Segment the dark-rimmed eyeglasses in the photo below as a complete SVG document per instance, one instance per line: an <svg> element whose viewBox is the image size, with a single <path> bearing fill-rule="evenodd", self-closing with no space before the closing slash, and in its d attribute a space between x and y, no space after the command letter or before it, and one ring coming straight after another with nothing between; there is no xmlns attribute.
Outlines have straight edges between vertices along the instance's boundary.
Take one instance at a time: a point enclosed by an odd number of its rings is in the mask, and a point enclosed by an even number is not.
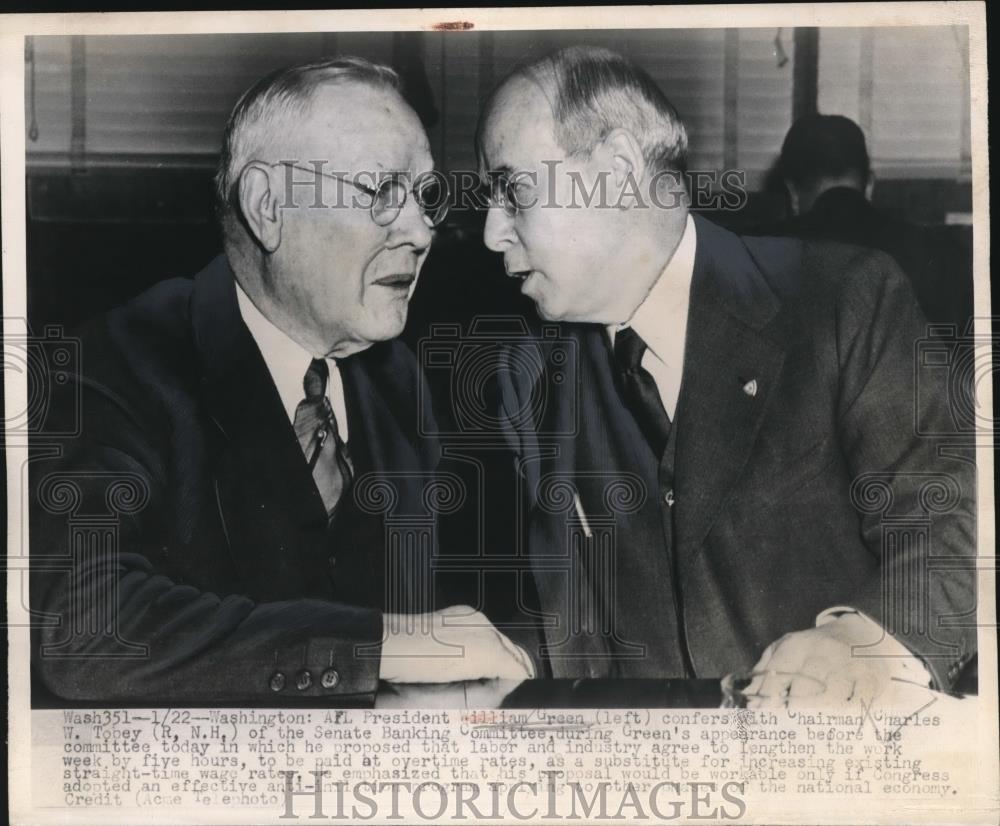
<svg viewBox="0 0 1000 826"><path fill-rule="evenodd" d="M445 177L436 171L422 173L416 177L413 187L409 191L401 179L403 173L386 173L374 188L360 182L357 175L350 177L323 172L313 167L302 166L289 161L279 161L270 166L285 166L347 183L366 195L370 200L369 210L372 221L377 225L383 227L390 225L396 220L406 203L408 193L412 195L429 227L436 227L444 220L450 205L449 190Z"/></svg>
<svg viewBox="0 0 1000 826"><path fill-rule="evenodd" d="M526 183L534 183L531 173L513 173L505 172L491 172L486 174L485 184L489 205L501 208L507 217L514 218L522 210L531 205L530 199L519 193Z"/></svg>

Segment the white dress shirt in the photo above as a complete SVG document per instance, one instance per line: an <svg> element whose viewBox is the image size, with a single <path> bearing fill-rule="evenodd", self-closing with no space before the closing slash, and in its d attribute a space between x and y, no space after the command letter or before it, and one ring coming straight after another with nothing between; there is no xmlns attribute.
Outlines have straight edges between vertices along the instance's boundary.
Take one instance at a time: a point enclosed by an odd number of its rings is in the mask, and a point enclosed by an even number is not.
<svg viewBox="0 0 1000 826"><path fill-rule="evenodd" d="M653 377L663 404L670 418L674 419L681 385L691 285L694 269L696 246L696 228L693 218L689 215L680 243L661 274L628 322L608 327L608 333L613 344L617 331L631 326L647 345L640 364Z"/></svg>
<svg viewBox="0 0 1000 826"><path fill-rule="evenodd" d="M308 368L314 356L288 336L265 317L238 284L236 284L237 297L241 315L259 349L278 392L290 422L294 423L296 407L305 397L303 382ZM340 437L346 443L349 437L343 383L336 361L328 358L329 376L326 389L336 418Z"/></svg>

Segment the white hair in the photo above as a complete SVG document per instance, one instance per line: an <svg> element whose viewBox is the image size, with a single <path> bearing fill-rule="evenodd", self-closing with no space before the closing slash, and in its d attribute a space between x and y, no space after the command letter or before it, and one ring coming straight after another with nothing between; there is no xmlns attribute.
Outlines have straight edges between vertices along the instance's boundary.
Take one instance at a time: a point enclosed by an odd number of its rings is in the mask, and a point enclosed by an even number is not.
<svg viewBox="0 0 1000 826"><path fill-rule="evenodd" d="M243 168L262 148L270 145L277 139L295 129L300 118L308 115L313 93L319 86L332 83L357 82L398 92L402 89L400 78L392 68L355 57L338 57L298 65L282 69L265 76L244 92L232 110L226 126L217 172L214 178L216 209L225 231L228 218L238 211L235 201L238 178Z"/></svg>

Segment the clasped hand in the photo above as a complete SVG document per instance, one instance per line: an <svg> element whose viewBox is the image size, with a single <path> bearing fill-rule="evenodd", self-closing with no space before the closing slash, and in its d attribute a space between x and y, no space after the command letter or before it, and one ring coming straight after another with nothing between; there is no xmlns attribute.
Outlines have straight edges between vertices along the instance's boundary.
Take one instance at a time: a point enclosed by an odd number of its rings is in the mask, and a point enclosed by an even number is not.
<svg viewBox="0 0 1000 826"><path fill-rule="evenodd" d="M442 683L488 679L519 680L534 677L534 665L526 652L493 626L486 616L468 606L460 605L425 614L384 614L384 632L379 679L394 683Z"/></svg>
<svg viewBox="0 0 1000 826"><path fill-rule="evenodd" d="M871 630L879 631L878 627L856 614L848 614L820 626L787 634L768 646L754 668L751 681L742 692L750 708L785 706L789 707L842 706L846 704L868 704L887 693L893 686L893 675L898 673L904 658L884 655L875 651Z"/></svg>

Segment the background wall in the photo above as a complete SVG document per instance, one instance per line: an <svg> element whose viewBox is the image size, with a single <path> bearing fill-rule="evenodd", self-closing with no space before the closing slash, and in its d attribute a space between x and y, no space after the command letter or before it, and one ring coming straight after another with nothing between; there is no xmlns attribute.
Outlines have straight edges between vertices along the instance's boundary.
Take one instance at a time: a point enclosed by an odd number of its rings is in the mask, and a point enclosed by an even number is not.
<svg viewBox="0 0 1000 826"><path fill-rule="evenodd" d="M905 213L913 221L930 224L961 221L971 209L967 32L958 26L915 29L731 29L527 32L345 33L33 38L26 53L29 274L29 306L35 320L76 322L168 275L190 275L219 249L212 218L210 181L226 117L241 91L270 69L335 53L350 53L393 65L403 75L410 98L426 123L438 165L445 170L474 169L473 137L479 105L497 81L519 62L561 46L585 43L615 48L647 69L678 108L690 131L692 169L742 168L753 196L744 211L715 216L740 230L764 226L781 216L782 201L768 186L768 173L794 115L810 108L852 116L866 132L877 178L875 202ZM476 233L475 217L455 213L442 233ZM488 257L479 262L487 271L494 263Z"/></svg>

